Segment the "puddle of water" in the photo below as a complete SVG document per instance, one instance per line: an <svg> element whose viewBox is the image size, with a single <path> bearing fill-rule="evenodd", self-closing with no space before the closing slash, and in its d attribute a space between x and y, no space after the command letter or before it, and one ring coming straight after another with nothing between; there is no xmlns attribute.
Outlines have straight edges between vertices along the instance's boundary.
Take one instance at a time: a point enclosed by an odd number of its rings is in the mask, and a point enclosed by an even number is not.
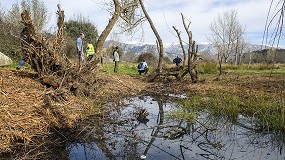
<svg viewBox="0 0 285 160"><path fill-rule="evenodd" d="M147 96L124 101L127 107L112 113L111 117L117 121L106 123L104 127L104 132L101 136L105 137L102 141L78 143L71 144L68 148L70 160L93 159L147 159L151 160L162 159L166 160L179 159L189 159L193 160L212 159L236 159L240 160L242 159L261 160L266 159L283 160L285 156L283 138L283 134L266 133L255 130L256 126L251 124L252 121L241 115L238 118L237 123L233 124L220 117L212 117L206 113L201 113L196 123L188 123L167 118L166 114L170 111L175 108L175 103L167 102L167 98L163 100ZM145 108L149 113L144 122L140 122L134 118L139 109ZM99 136L94 133L94 137Z"/></svg>
<svg viewBox="0 0 285 160"><path fill-rule="evenodd" d="M69 146L70 149L71 147L70 155L69 153L70 159L80 160L83 159L93 160L107 160L110 158L107 158L103 152L96 144L97 143L75 143Z"/></svg>

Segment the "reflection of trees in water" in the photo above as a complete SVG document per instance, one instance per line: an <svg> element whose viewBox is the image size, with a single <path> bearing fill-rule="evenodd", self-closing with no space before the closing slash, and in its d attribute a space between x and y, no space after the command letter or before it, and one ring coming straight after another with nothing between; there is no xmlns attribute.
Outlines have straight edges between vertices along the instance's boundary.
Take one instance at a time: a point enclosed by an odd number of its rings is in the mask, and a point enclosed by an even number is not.
<svg viewBox="0 0 285 160"><path fill-rule="evenodd" d="M200 119L196 120L201 122L196 124L194 128L196 129L192 131L191 137L192 139L191 143L195 143L199 148L206 153L199 154L207 159L237 159L246 157L250 159L256 158L256 156L260 156L260 158L265 158L270 152L270 154L277 151L276 148L277 146L280 150L279 156L277 155L274 157L280 157L282 154L284 157L284 151L283 147L284 143L284 139L281 141L276 141L275 138L279 137L278 134L271 134L267 131L245 127L250 124L242 124L238 121L234 123L224 117L214 117L209 115L205 115ZM261 157L260 153L262 153L264 157ZM284 134L280 137L284 138Z"/></svg>
<svg viewBox="0 0 285 160"><path fill-rule="evenodd" d="M171 121L172 123L165 117L164 106L166 102L158 98L154 99L158 104L158 113L156 121L157 125L152 127L147 127L146 124L141 123L134 118L135 113L131 112L123 114L121 109L117 109L110 116L106 118L104 122L97 128L93 128L95 132L88 134L92 137L85 139L88 142L95 142L100 149L104 152L105 156L111 159L121 158L124 159L138 159L141 154L147 155L154 148L159 150L173 159L189 159L189 156L197 154L207 159L228 159L241 158L236 156L238 151L244 157L254 158L255 154L255 149L267 147L271 144L273 151L277 146L280 150L280 156L284 154L284 137L283 133L278 136L275 134L271 134L257 133L257 130L250 130L239 123L232 124L228 122L228 120L222 117L214 117L207 114L203 114L198 118L197 118L195 123L187 123L181 120L177 121ZM155 142L158 138L161 142L162 137L163 139L171 143L168 145L173 145L181 151L174 154L166 147L162 145L158 146ZM140 135L140 132L143 132L147 130L151 130L150 135ZM92 148L92 144L90 145L85 145L86 148ZM89 131L93 129L86 129Z"/></svg>

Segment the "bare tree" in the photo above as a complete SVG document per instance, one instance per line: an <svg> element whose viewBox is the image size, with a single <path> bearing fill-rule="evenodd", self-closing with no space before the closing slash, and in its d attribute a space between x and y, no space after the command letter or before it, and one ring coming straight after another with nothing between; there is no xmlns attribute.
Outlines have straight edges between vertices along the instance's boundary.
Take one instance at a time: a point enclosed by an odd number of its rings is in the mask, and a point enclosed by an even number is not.
<svg viewBox="0 0 285 160"><path fill-rule="evenodd" d="M211 36L210 41L211 41L218 52L218 60L220 64L220 76L222 71L221 67L221 63L227 63L228 60L230 56L234 56L237 57L237 54L240 46L239 44L242 40L243 36L245 32L245 27L243 27L240 23L237 18L237 12L233 10L231 11L226 11L222 16L218 15L218 18L213 21L210 26L210 29L212 33Z"/></svg>
<svg viewBox="0 0 285 160"><path fill-rule="evenodd" d="M149 23L151 28L153 31L157 39L157 47L159 54L159 59L157 68L148 78L149 83L151 81L152 81L161 73L162 69L162 64L164 49L162 40L153 23L145 8L143 3L142 0L139 0L141 8L142 8L143 12Z"/></svg>
<svg viewBox="0 0 285 160"><path fill-rule="evenodd" d="M197 53L198 49L197 48L196 43L197 42L193 41L192 31L191 33L190 28L191 20L187 25L185 18L183 14L181 14L183 25L188 37L188 64L186 69L181 76L182 78L188 73L190 74L192 82L194 83L198 82L198 78L197 63L198 57ZM178 31L173 25L173 27L176 32L178 36L179 41L184 55L184 62L187 60L186 59L186 52L183 45L180 33L182 32ZM185 66L185 63L184 64L183 62L183 70Z"/></svg>
<svg viewBox="0 0 285 160"><path fill-rule="evenodd" d="M239 38L236 42L235 53L235 65L237 65L241 63L241 59L242 55L243 54L245 49L247 45L246 40L245 42L244 38L240 39Z"/></svg>
<svg viewBox="0 0 285 160"><path fill-rule="evenodd" d="M180 45L182 50L183 56L183 65L182 65L184 69L186 65L186 53L183 43L181 36L181 31L179 31L174 25L173 28L175 31L178 37Z"/></svg>
<svg viewBox="0 0 285 160"><path fill-rule="evenodd" d="M128 29L125 31L130 31L135 27L136 27L141 20L141 18L137 18L135 15L136 10L138 5L138 0L113 0L113 2L109 3L110 8L109 11L110 12L112 16L107 25L99 37L97 42L95 46L95 55L96 55L95 59L96 63L99 63L101 58L103 54L103 47L106 40L106 39L120 18L128 25L124 25L124 26L128 26Z"/></svg>

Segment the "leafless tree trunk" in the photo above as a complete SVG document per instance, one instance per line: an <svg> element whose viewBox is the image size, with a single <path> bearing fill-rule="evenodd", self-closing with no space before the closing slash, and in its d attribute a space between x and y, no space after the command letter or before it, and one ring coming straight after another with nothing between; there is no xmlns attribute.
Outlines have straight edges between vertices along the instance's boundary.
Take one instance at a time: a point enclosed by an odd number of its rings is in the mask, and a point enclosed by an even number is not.
<svg viewBox="0 0 285 160"><path fill-rule="evenodd" d="M148 21L150 25L150 26L154 33L157 39L157 43L159 55L159 59L157 68L154 72L149 75L151 76L148 76L147 81L151 82L152 81L158 76L159 76L159 75L162 70L162 64L164 49L162 40L153 23L145 8L143 3L142 0L139 0L140 4L144 14Z"/></svg>
<svg viewBox="0 0 285 160"><path fill-rule="evenodd" d="M226 11L221 17L219 14L218 18L211 23L210 29L212 33L211 38L209 39L213 44L213 45L218 51L218 59L220 68L219 77L222 73L222 62L227 63L229 57L234 56L235 60L235 63L237 63L238 57L238 52L243 49L241 49L241 47L240 43L242 42L243 36L245 32L245 28L240 24L237 18L237 12L233 10L231 11Z"/></svg>
<svg viewBox="0 0 285 160"><path fill-rule="evenodd" d="M114 8L115 9L112 15L112 17L102 33L99 37L97 42L95 46L95 53L96 57L93 59L95 59L95 63L99 63L101 58L103 54L103 49L106 39L112 30L115 25L118 21L120 17L125 20L124 16L125 11L128 10L128 12L134 12L136 6L138 6L138 4L137 0L133 0L125 1L125 3L120 2L122 1L117 0L113 0Z"/></svg>
<svg viewBox="0 0 285 160"><path fill-rule="evenodd" d="M190 22L187 24L186 25L185 18L182 13L181 15L183 24L183 25L188 37L188 64L186 69L182 75L181 74L182 79L188 72L190 74L192 82L194 83L198 82L198 73L197 68L198 64L197 49L198 51L195 41L193 41L192 33L189 28L190 28L190 26L191 22ZM182 40L180 34L180 32L174 27L173 27L177 34L179 39L180 44L182 48L182 51L184 55L184 61L186 61L186 53L183 46Z"/></svg>
<svg viewBox="0 0 285 160"><path fill-rule="evenodd" d="M251 65L252 56L252 52L250 52L249 59L249 65Z"/></svg>
<svg viewBox="0 0 285 160"><path fill-rule="evenodd" d="M231 55L235 56L235 51L240 50L235 47L241 47L238 45L240 41L241 43L242 36L243 36L245 32L245 28L241 26L241 25L237 19L237 12L235 11L228 11L224 13L222 17L218 15L218 19L213 21L211 24L210 29L212 32L212 36L210 39L211 42L219 45L219 48L223 47L222 50L223 50L222 54L223 60L226 63Z"/></svg>
<svg viewBox="0 0 285 160"><path fill-rule="evenodd" d="M244 39L240 39L242 40L238 43L236 44L238 45L236 49L237 51L237 60L236 64L241 64L241 59L244 52L245 47L246 49L247 44Z"/></svg>
<svg viewBox="0 0 285 160"><path fill-rule="evenodd" d="M186 52L184 46L182 42L181 33L181 31L178 31L178 30L174 25L173 28L177 34L179 41L182 51L183 55L183 70L185 68L186 64Z"/></svg>

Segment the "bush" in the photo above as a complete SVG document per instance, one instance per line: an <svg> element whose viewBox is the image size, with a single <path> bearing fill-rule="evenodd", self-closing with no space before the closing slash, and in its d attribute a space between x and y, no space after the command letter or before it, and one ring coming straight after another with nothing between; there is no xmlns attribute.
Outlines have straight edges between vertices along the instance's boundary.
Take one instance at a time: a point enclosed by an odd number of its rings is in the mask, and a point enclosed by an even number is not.
<svg viewBox="0 0 285 160"><path fill-rule="evenodd" d="M157 64L158 60L158 58L152 53L141 53L143 54L139 55L137 61L138 63L144 60L146 61L148 65L153 66L155 66Z"/></svg>

